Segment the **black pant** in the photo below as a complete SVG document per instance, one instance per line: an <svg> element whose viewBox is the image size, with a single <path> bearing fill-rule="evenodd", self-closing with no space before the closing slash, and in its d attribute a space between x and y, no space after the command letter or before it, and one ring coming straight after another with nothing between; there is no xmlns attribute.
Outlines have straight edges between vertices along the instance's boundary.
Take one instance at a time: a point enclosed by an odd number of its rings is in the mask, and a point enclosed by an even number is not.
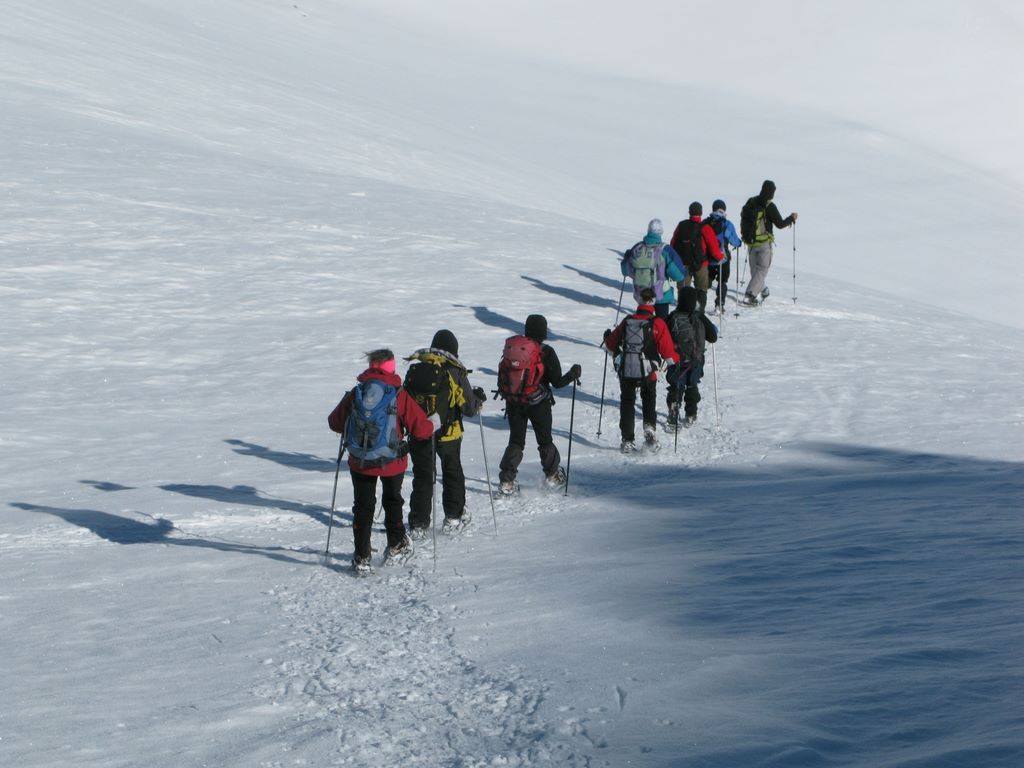
<svg viewBox="0 0 1024 768"><path fill-rule="evenodd" d="M551 477L560 467L560 455L552 440L552 399L548 398L541 402L533 405L506 401L506 414L510 429L509 443L501 460L499 478L503 482L510 482L516 478L519 465L522 461L525 448L527 425L532 425L544 474Z"/></svg>
<svg viewBox="0 0 1024 768"><path fill-rule="evenodd" d="M377 476L363 474L351 469L351 475L353 486L353 527L355 550L356 555L361 558L368 558L371 554L371 538L373 518L376 506L376 490ZM403 520L403 498L400 492L405 474L401 473L396 475L380 477L382 489L382 502L385 514L385 527L388 546L393 546L401 542L405 535Z"/></svg>
<svg viewBox="0 0 1024 768"><path fill-rule="evenodd" d="M703 374L703 364L698 364L684 373L678 380L669 375L668 380L667 402L670 412L676 409L681 388L685 415L697 416L697 404L701 401L701 397L698 386Z"/></svg>
<svg viewBox="0 0 1024 768"><path fill-rule="evenodd" d="M412 489L410 497L409 526L425 528L430 527L432 502L435 489L435 466L431 451L431 440L409 442L413 470ZM446 518L462 518L466 500L465 477L461 461L461 450L462 438L451 441L436 441L436 454L440 462L439 472L442 482L442 507Z"/></svg>
<svg viewBox="0 0 1024 768"><path fill-rule="evenodd" d="M656 402L656 380L648 378L639 381L620 378L621 399L620 404L620 430L623 441L631 441L635 440L635 409L637 387L640 391L642 416L644 425L653 425L657 423Z"/></svg>
<svg viewBox="0 0 1024 768"><path fill-rule="evenodd" d="M728 290L728 283L731 271L730 265L730 261L725 261L718 265L709 266L709 284L718 279L715 289L716 301L716 306L720 305L724 305Z"/></svg>

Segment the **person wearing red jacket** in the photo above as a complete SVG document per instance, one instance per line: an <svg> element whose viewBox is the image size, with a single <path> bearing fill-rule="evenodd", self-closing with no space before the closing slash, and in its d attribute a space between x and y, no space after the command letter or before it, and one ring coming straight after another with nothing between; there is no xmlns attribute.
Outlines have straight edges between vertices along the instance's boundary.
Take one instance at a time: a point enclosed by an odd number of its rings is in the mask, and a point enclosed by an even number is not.
<svg viewBox="0 0 1024 768"><path fill-rule="evenodd" d="M688 206L689 218L679 222L674 232L671 242L672 247L680 256L687 270L687 274L683 282L678 286L679 290L692 284L697 289L700 312L705 310L708 290L710 285L708 266L712 261L719 266L725 258L716 234L710 225L702 222L702 204L696 200Z"/></svg>
<svg viewBox="0 0 1024 768"><path fill-rule="evenodd" d="M621 388L620 413L621 452L629 453L635 452L635 409L637 388L640 388L645 444L646 449L654 453L659 448L656 436L657 408L656 384L658 368L668 361L678 364L679 358L670 331L664 320L656 316L654 306L655 292L648 288L641 291L639 305L634 313L628 316L613 330L606 330L602 347L613 354Z"/></svg>
<svg viewBox="0 0 1024 768"><path fill-rule="evenodd" d="M402 380L396 373L395 358L390 349L379 349L367 354L369 368L357 377L358 384L344 396L328 417L328 424L333 431L344 435L345 445L349 452L348 464L353 486L353 518L354 552L352 566L358 573L370 571L372 522L376 504L376 486L378 477L381 483L387 542L385 561L408 556L413 549L403 523L403 499L401 489L407 465L408 443L402 439L407 435L413 440L430 440L435 431L440 428L440 416L428 418L422 409L402 387ZM368 443L377 430L363 428L352 412L367 408L369 397L364 401L364 408L359 410L357 400L371 389L387 398L393 397L393 403L385 409L389 419L384 423L395 430L372 454L367 451ZM363 433L363 446L356 434L357 430Z"/></svg>

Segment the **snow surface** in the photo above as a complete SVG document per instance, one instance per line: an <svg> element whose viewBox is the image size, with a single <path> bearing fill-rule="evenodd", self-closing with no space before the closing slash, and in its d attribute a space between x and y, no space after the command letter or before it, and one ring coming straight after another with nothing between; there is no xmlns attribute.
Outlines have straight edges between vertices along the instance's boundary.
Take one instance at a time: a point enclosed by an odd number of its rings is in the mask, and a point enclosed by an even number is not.
<svg viewBox="0 0 1024 768"><path fill-rule="evenodd" d="M881 109L854 123L847 112L873 102L869 81L848 76L878 43L876 15L788 1L779 7L844 44L796 49L773 37L730 53L722 90L697 82L587 59L576 40L555 56L538 51L551 31L502 42L458 1L441 0L432 19L403 16L400 2L51 2L6 4L0 60L1 383L0 766L114 766L1018 766L1024 764L1024 573L1022 569L1024 273L1013 252L1022 211L1019 153L994 172L992 149L1021 150L962 116L979 107L976 81L945 80L951 129L935 126L933 82L914 121L916 72L891 71L911 87L903 112ZM584 366L582 387L557 393L555 439L571 471L569 495L546 495L530 436L519 501L487 498L508 433L496 401L469 427L463 450L474 526L464 537L423 542L412 564L351 578L350 484L342 474L328 562L323 561L337 445L325 417L363 366L362 352L382 344L408 355L442 326L454 330L474 382L491 388L502 339L540 310L562 361ZM654 456L623 458L617 451L617 386L609 380L603 410L601 332L615 321L621 284L614 252L634 243L652 215L673 222L691 199L726 198L733 216L766 176L777 180L780 208L800 211L799 240L782 231L765 307L723 317L697 425ZM1016 5L978 2L955 61L991 61L1021 23ZM653 30L652 12L678 19L676 6L643 0L632 14L588 4L592 53ZM764 54L783 74L842 84L828 100L745 83L744 57ZM928 13L929 36L910 35L904 60L936 61L963 18ZM1019 127L1018 68L990 69L984 89L1006 88L1005 118ZM721 11L740 39L758 40L739 4ZM580 4L551 4L549 29L563 29Z"/></svg>

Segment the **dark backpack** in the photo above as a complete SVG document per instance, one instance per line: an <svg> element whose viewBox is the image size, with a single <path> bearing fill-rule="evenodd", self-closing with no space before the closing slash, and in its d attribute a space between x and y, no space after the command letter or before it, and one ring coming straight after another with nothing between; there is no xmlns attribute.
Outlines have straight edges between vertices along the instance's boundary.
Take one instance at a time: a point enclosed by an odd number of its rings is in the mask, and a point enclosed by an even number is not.
<svg viewBox="0 0 1024 768"><path fill-rule="evenodd" d="M669 329L676 349L680 356L679 370L689 370L695 366L703 364L706 335L706 329L698 313L690 313L675 311L669 317Z"/></svg>
<svg viewBox="0 0 1024 768"><path fill-rule="evenodd" d="M523 403L538 403L548 394L543 386L544 366L542 359L542 346L538 341L522 335L507 338L498 367L498 392L507 401Z"/></svg>
<svg viewBox="0 0 1024 768"><path fill-rule="evenodd" d="M454 415L450 411L451 395L451 377L448 364L439 362L420 361L412 364L406 374L403 387L423 409L427 416L437 413L441 420L441 433L445 432L450 424L450 417Z"/></svg>
<svg viewBox="0 0 1024 768"><path fill-rule="evenodd" d="M755 244L757 224L758 213L763 212L764 207L759 196L755 196L748 199L741 210L740 221L740 235L743 242L749 245Z"/></svg>
<svg viewBox="0 0 1024 768"><path fill-rule="evenodd" d="M379 468L399 458L401 438L398 422L397 403L398 387L371 378L357 385L353 392L354 396L345 432L345 443L350 455L358 459L360 468Z"/></svg>
<svg viewBox="0 0 1024 768"><path fill-rule="evenodd" d="M679 222L671 242L672 247L679 255L688 272L691 276L698 271L705 260L705 246L702 233L702 223L688 219Z"/></svg>
<svg viewBox="0 0 1024 768"><path fill-rule="evenodd" d="M624 322L622 336L620 342L620 352L616 360L616 370L622 379L630 381L638 381L646 379L655 369L660 360L653 337L652 326L653 318L644 318L628 317Z"/></svg>
<svg viewBox="0 0 1024 768"><path fill-rule="evenodd" d="M717 216L709 216L701 222L702 226L706 225L710 227L716 236L721 235L724 229L724 219Z"/></svg>

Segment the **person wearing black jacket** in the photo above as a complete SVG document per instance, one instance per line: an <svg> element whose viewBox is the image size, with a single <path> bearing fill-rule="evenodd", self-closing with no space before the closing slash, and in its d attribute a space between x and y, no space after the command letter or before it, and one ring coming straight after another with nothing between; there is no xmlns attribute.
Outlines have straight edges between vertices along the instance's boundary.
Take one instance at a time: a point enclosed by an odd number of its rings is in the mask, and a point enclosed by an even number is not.
<svg viewBox="0 0 1024 768"><path fill-rule="evenodd" d="M525 336L541 344L541 358L544 368L542 386L545 391L539 402L527 403L506 399L506 416L510 427L509 441L499 466L500 492L505 495L516 494L519 489L516 479L519 466L523 458L526 440L527 426L532 425L545 478L545 484L550 488L558 488L566 483L566 474L560 463L560 454L552 439L552 407L555 400L550 390L564 387L580 378L582 370L580 364L575 364L563 375L560 361L554 349L543 342L547 337L547 321L543 315L533 314L526 319L524 332Z"/></svg>
<svg viewBox="0 0 1024 768"><path fill-rule="evenodd" d="M764 180L760 194L749 199L745 207L750 206L753 211L753 231L743 236L748 245L748 259L750 267L750 280L745 290L744 303L751 305L757 304L770 294L766 286L766 278L772 262L774 239L773 227L784 228L796 223L798 215L795 211L787 217L783 218L773 200L776 189L775 183L770 180Z"/></svg>
<svg viewBox="0 0 1024 768"><path fill-rule="evenodd" d="M696 421L698 404L701 399L698 385L703 375L705 348L704 343L716 343L718 339L718 329L698 307L698 292L689 286L680 291L678 306L669 316L666 322L676 341L681 362L669 368L666 378L668 383L667 402L669 413L667 424L667 431L674 431L678 428L680 399L684 405L684 426L689 427ZM703 340L691 356L687 350L679 349L677 323L701 324Z"/></svg>

